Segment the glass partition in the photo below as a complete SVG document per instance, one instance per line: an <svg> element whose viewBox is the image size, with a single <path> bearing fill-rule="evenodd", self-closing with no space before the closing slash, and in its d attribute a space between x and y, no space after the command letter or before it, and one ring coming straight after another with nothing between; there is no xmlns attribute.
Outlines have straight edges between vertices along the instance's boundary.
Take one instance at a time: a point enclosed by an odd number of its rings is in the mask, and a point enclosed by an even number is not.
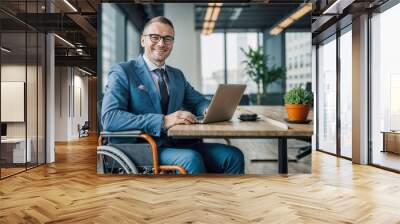
<svg viewBox="0 0 400 224"><path fill-rule="evenodd" d="M340 151L342 156L350 158L352 157L352 38L351 25L345 33L340 36Z"/></svg>
<svg viewBox="0 0 400 224"><path fill-rule="evenodd" d="M334 36L327 41L327 42L320 45L318 49L318 97L317 101L318 113L318 149L327 152L336 154L336 91L336 37Z"/></svg>
<svg viewBox="0 0 400 224"><path fill-rule="evenodd" d="M400 94L400 64L398 60L398 52L400 52L400 46L398 42L400 38L400 34L396 28L400 19L400 3L382 13L374 15L371 20L372 38L372 55L371 92L371 111L372 162L373 164L396 170L400 170L400 105L398 97Z"/></svg>
<svg viewBox="0 0 400 224"><path fill-rule="evenodd" d="M1 143L1 171L2 177L8 176L22 171L26 169L25 163L31 161L31 152L30 148L31 142L27 142L27 132L25 102L26 104L26 77L28 68L26 64L27 58L27 36L25 32L14 32L4 33L1 34L1 46L3 50L1 50L1 103L1 121L3 128Z"/></svg>
<svg viewBox="0 0 400 224"><path fill-rule="evenodd" d="M0 107L1 117L0 171L0 178L4 178L36 166L45 162L45 69L44 67L46 58L45 45L46 44L45 35L35 28L17 19L10 14L5 14L0 11L0 42L1 52L0 63L1 71L0 75L1 103ZM43 12L44 1L37 1L31 2L23 1L15 2L9 1L0 4L0 6L8 6L14 9L21 16L28 15L25 13L38 13Z"/></svg>

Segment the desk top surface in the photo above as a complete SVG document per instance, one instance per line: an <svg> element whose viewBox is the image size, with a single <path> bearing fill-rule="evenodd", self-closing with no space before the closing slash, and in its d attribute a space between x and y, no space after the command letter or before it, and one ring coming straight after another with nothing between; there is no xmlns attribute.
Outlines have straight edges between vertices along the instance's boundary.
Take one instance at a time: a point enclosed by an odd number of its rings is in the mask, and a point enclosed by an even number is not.
<svg viewBox="0 0 400 224"><path fill-rule="evenodd" d="M258 137L295 136L313 136L313 122L306 124L289 124L283 119L287 118L287 114L283 106L240 106L236 111L231 121L220 122L207 124L183 125L178 125L173 127L168 130L168 136L175 137L222 137ZM259 115L260 119L256 121L243 122L238 119L239 114L247 111L256 113ZM313 115L312 111L310 111L308 118L312 119Z"/></svg>
<svg viewBox="0 0 400 224"><path fill-rule="evenodd" d="M1 141L1 143L20 143L25 141L25 138L20 138L6 137L7 138L2 138ZM30 138L26 139L29 141L30 141Z"/></svg>

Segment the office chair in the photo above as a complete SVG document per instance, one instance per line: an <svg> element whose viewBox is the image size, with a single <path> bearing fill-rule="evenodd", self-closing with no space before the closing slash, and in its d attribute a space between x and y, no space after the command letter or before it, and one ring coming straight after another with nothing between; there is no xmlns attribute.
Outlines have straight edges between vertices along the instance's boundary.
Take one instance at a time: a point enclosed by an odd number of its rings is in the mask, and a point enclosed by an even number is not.
<svg viewBox="0 0 400 224"><path fill-rule="evenodd" d="M81 127L78 123L78 130L79 138L82 137L87 137L89 134L90 124L89 126L89 121L85 121L85 122Z"/></svg>
<svg viewBox="0 0 400 224"><path fill-rule="evenodd" d="M102 131L101 121L99 122L100 134L98 139L97 156L97 172L100 174L114 173L121 174L153 174L168 173L177 171L181 174L187 174L187 171L183 168L179 166L169 165L160 165L158 158L158 150L157 145L153 138L149 135L140 130L135 130L115 132ZM116 138L127 138L133 142L131 143L120 143L116 144L110 143L110 138ZM97 114L98 118L100 120L102 100L97 101Z"/></svg>

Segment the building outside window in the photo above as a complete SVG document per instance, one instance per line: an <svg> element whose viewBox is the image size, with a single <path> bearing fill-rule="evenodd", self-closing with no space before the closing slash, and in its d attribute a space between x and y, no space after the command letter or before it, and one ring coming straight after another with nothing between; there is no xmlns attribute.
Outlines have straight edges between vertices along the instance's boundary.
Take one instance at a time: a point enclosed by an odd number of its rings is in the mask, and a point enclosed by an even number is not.
<svg viewBox="0 0 400 224"><path fill-rule="evenodd" d="M224 84L224 33L213 33L209 35L201 35L201 62L202 84L202 94L214 94L219 84Z"/></svg>
<svg viewBox="0 0 400 224"><path fill-rule="evenodd" d="M327 152L336 154L336 138L337 134L336 123L336 73L336 36L331 36L326 42L319 45L318 52L318 60L317 62L319 66L318 73L318 96L317 100L318 114L318 140L317 138L318 145L318 149Z"/></svg>
<svg viewBox="0 0 400 224"><path fill-rule="evenodd" d="M340 123L340 149L341 155L351 159L352 155L352 36L351 25L340 37Z"/></svg>
<svg viewBox="0 0 400 224"><path fill-rule="evenodd" d="M242 33L226 33L227 54L226 55L227 65L226 69L224 62L225 55L224 40L224 33L213 33L209 35L201 35L201 61L202 85L202 92L205 94L214 94L219 84L225 83L225 69L227 73L227 83L243 84L247 84L246 93L256 93L257 89L256 84L246 73L244 69L245 66L243 62L246 58L240 48L247 50L249 46L256 50L260 39L257 32L249 33L244 32Z"/></svg>
<svg viewBox="0 0 400 224"><path fill-rule="evenodd" d="M311 83L311 64L309 63L311 60L311 33L307 32L288 32L285 34L286 58L286 92L296 86L306 88L307 83Z"/></svg>

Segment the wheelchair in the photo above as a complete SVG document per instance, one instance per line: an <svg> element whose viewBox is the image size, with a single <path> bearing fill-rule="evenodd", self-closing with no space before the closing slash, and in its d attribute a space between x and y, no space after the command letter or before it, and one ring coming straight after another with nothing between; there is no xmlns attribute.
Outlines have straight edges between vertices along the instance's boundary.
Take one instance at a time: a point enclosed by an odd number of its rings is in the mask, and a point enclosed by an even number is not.
<svg viewBox="0 0 400 224"><path fill-rule="evenodd" d="M101 131L102 127L99 123L100 134L98 138L97 155L97 173L102 174L167 174L179 172L179 174L187 174L187 171L183 167L172 165L159 165L158 150L157 145L153 138L149 135L140 130L123 131L117 132ZM116 144L110 143L110 138L126 138L130 140L134 139L134 143L120 143ZM97 114L100 120L100 115L102 100L99 100L97 104L98 113Z"/></svg>

